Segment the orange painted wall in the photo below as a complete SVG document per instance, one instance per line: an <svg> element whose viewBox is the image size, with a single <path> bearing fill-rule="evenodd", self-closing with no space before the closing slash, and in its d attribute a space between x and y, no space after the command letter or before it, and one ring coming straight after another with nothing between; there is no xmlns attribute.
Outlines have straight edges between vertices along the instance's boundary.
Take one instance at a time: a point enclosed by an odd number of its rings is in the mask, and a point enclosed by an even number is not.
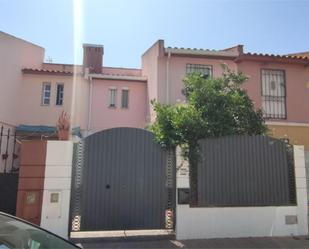
<svg viewBox="0 0 309 249"><path fill-rule="evenodd" d="M42 203L44 184L45 169L46 153L46 141L23 141L21 145L21 161L19 175L18 188L17 199L16 212L16 216L35 224L40 225L41 217Z"/></svg>
<svg viewBox="0 0 309 249"><path fill-rule="evenodd" d="M305 146L305 150L309 150L309 127L293 126L285 126L269 125L269 130L270 128L269 134L277 138L287 138L289 139L291 144L296 145L303 145Z"/></svg>

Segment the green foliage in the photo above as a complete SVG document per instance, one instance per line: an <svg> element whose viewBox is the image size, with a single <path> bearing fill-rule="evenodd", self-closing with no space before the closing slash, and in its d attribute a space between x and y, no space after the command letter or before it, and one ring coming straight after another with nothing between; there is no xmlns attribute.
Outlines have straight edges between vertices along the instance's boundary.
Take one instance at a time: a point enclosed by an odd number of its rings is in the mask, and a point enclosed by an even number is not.
<svg viewBox="0 0 309 249"><path fill-rule="evenodd" d="M199 139L203 136L204 131L207 126L207 121L204 120L200 111L191 105L175 105L171 106L153 102L154 106L154 109L157 114L156 122L151 126L151 130L154 132L156 140L164 147L168 148L172 148L183 144L190 143L190 141L195 141Z"/></svg>
<svg viewBox="0 0 309 249"><path fill-rule="evenodd" d="M174 148L178 145L182 147L184 156L189 160L190 168L190 186L197 188L196 180L197 176L196 170L198 159L198 140L207 138L231 135L243 135L241 134L256 135L265 134L267 130L261 109L255 110L253 103L247 94L246 90L242 89L242 84L249 78L241 72L233 72L223 64L223 73L221 77L204 79L203 75L197 73L187 76L184 80L185 94L187 98L187 103L172 105L168 105L162 104L152 101L157 117L151 128L155 135L155 139L165 148ZM197 202L196 188L193 197L193 203Z"/></svg>
<svg viewBox="0 0 309 249"><path fill-rule="evenodd" d="M199 139L239 134L237 135L246 134L250 135L265 134L267 130L263 117L262 110L255 110L252 102L247 93L241 86L248 78L242 73L237 73L233 72L225 66L223 66L224 71L222 77L205 79L199 74L191 74L184 79L184 83L187 100L186 104L166 105L152 101L157 118L151 128L154 133L157 141L164 147L170 148L185 144L196 144Z"/></svg>

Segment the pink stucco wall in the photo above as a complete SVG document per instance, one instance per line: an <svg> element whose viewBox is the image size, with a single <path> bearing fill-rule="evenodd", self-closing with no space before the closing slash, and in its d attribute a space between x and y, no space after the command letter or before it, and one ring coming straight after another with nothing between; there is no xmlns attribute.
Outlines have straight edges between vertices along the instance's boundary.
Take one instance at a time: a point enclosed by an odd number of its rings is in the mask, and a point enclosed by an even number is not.
<svg viewBox="0 0 309 249"><path fill-rule="evenodd" d="M21 68L31 68L73 72L73 65L43 63L45 49L0 31L0 87L6 91L0 91L0 123L13 127L19 124L42 125L55 125L61 111L65 109L70 115L72 104L73 82L75 78L75 94L73 127L79 126L84 130L91 129L96 131L113 127L135 127L144 128L148 122L155 120L155 114L149 102L154 99L160 102L172 104L186 100L181 91L186 71L186 64L202 64L212 66L214 77L219 77L222 72L221 64L226 63L230 69L242 71L251 78L244 85L257 108L262 106L261 90L261 69L264 68L285 70L287 95L287 121L292 122L309 123L309 68L302 65L283 63L265 63L254 61L247 61L235 62L231 59L210 59L205 56L197 56L185 54L179 55L172 54L169 60L165 49L163 40L159 40L142 55L142 69L102 67L102 74L137 76L147 76L147 82L116 80L103 80L93 79L92 100L89 99L90 93L90 80L83 77L83 65L75 66L77 77L45 74L25 74L21 73ZM52 82L52 93L50 106L41 106L42 82ZM55 105L55 89L57 81L65 84L64 106L59 107ZM117 87L117 108L109 108L109 87ZM129 88L129 109L121 109L121 88ZM169 96L167 96L167 82L169 82ZM89 111L89 102L91 102L91 111ZM90 124L87 120L91 115Z"/></svg>
<svg viewBox="0 0 309 249"><path fill-rule="evenodd" d="M19 118L18 120L20 124L33 125L39 125L56 126L58 118L62 111L65 111L70 114L72 91L72 77L49 75L39 75L25 74L23 77L23 82L21 87L24 97L20 101L20 105L18 114ZM51 94L50 105L46 106L42 105L42 86L43 82L47 82L51 83ZM64 101L62 106L56 106L56 83L60 83L64 84Z"/></svg>
<svg viewBox="0 0 309 249"><path fill-rule="evenodd" d="M266 64L260 62L244 61L238 64L238 69L248 75L249 79L244 86L247 90L250 97L255 103L256 107L261 107L262 103L261 92L261 69L279 69L285 71L286 83L286 89L287 95L286 99L287 113L287 117L286 121L292 122L309 123L309 85L307 85L309 81L309 68L302 65L292 64L288 64L270 63Z"/></svg>
<svg viewBox="0 0 309 249"><path fill-rule="evenodd" d="M44 57L44 50L43 48L23 40L15 37L3 32L0 32L0 85L1 89L0 94L0 122L14 126L18 125L18 114L21 99L25 97L21 90L22 84L22 74L21 69L25 67L41 67ZM33 98L33 96L26 96L28 98Z"/></svg>
<svg viewBox="0 0 309 249"><path fill-rule="evenodd" d="M173 104L185 100L185 98L180 91L183 87L183 79L186 73L186 63L212 65L215 78L220 75L222 71L221 66L222 63L226 63L230 68L236 70L236 64L231 60L209 59L189 55L185 56L178 56L172 53L169 59L165 49L163 40L159 40L149 48L142 56L142 75L147 76L148 82L147 81L148 104L150 100L155 100L161 103L166 103ZM156 116L151 105L147 104L147 115L149 115L148 119L152 122L155 120Z"/></svg>
<svg viewBox="0 0 309 249"><path fill-rule="evenodd" d="M171 55L168 66L168 58L166 53L162 55L162 50L157 42L143 55L142 71L148 76L148 93L149 99L155 99L162 103L166 103L167 97L167 80L170 84L169 103L172 104L186 100L181 91L183 84L183 79L186 73L186 64L202 64L212 66L214 77L220 77L222 73L221 63L224 63L231 69L235 71L241 71L248 75L249 79L243 86L247 91L257 108L261 108L262 104L261 87L261 69L265 68L272 69L280 69L285 71L287 96L286 100L287 110L287 120L277 120L280 121L296 122L305 123L309 123L309 110L308 106L309 100L309 67L304 67L303 65L287 63L266 63L251 61L234 62L234 60L224 59L214 59L191 56L190 55L184 56ZM155 114L151 114L151 121L155 120ZM151 107L149 107L149 112L152 112Z"/></svg>
<svg viewBox="0 0 309 249"><path fill-rule="evenodd" d="M221 64L224 63L232 70L236 70L236 64L231 60L209 59L205 58L183 57L171 56L170 61L170 77L169 75L170 81L170 103L174 104L175 103L180 102L185 100L185 96L180 92L184 87L183 80L186 75L186 64L199 64L212 66L213 77L219 77L222 73L222 69ZM162 95L165 87L162 86Z"/></svg>
<svg viewBox="0 0 309 249"><path fill-rule="evenodd" d="M56 126L60 114L64 110L67 114L72 115L72 108L74 108L73 117L71 127L79 127L83 130L87 130L89 106L89 82L82 77L78 76L75 78L72 76L64 76L41 74L23 74L21 89L23 96L20 100L20 106L16 116L19 124L36 125ZM41 104L42 98L42 86L43 82L47 82L51 83L51 94L50 105L46 106ZM64 101L62 106L56 106L56 87L57 83L64 84ZM75 101L72 106L72 95L73 93L72 88L74 78L75 80Z"/></svg>
<svg viewBox="0 0 309 249"><path fill-rule="evenodd" d="M262 104L261 91L261 76L260 78L261 69L259 63L249 62L238 63L237 66L238 70L246 74L249 78L244 84L243 86L247 91L248 94L254 103L256 108L261 108Z"/></svg>
<svg viewBox="0 0 309 249"><path fill-rule="evenodd" d="M150 122L154 120L155 118L155 113L153 109L149 103L152 100L159 100L158 87L162 79L163 73L159 74L159 62L158 60L163 57L162 53L164 48L164 44L163 40L159 40L149 48L142 56L142 74L143 76L147 76L147 103L146 120Z"/></svg>
<svg viewBox="0 0 309 249"><path fill-rule="evenodd" d="M116 127L130 127L145 128L146 124L146 104L147 88L145 82L141 82L110 80L93 80L91 121L90 125L90 129L94 131ZM125 109L121 108L121 91L124 87L129 89L129 108ZM109 89L114 86L117 90L116 103L116 107L109 107L109 102L110 100Z"/></svg>

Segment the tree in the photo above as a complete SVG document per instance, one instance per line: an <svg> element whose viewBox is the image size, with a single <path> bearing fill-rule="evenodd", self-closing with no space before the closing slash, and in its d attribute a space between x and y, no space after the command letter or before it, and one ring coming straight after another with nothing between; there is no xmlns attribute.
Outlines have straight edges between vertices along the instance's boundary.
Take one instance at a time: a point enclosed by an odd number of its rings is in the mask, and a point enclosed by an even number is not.
<svg viewBox="0 0 309 249"><path fill-rule="evenodd" d="M171 105L167 105L152 101L153 106L157 116L156 121L152 124L151 129L154 133L156 141L163 147L170 149L175 149L177 145L182 147L184 157L189 161L190 189L190 204L195 207L198 203L197 194L197 166L199 158L199 153L198 140L221 136L246 134L251 135L258 135L265 134L267 130L261 109L255 110L254 105L247 93L241 86L248 78L244 73L232 71L223 64L223 73L221 77L217 78L206 78L199 73L191 74L184 79L184 93L187 99L186 103Z"/></svg>

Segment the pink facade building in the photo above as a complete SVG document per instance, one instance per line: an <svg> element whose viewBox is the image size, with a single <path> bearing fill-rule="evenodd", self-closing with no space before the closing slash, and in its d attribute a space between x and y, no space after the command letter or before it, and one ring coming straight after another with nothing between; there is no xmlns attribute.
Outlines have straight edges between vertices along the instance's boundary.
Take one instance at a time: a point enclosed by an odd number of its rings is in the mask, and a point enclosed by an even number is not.
<svg viewBox="0 0 309 249"><path fill-rule="evenodd" d="M309 58L307 53L280 56L274 55L245 53L241 45L220 50L177 48L165 47L163 40L159 40L150 47L141 57L141 69L104 67L104 47L100 45L84 44L83 48L84 54L83 65L77 65L44 63L44 49L38 46L0 31L0 49L1 53L0 78L1 89L0 96L0 124L10 127L51 127L55 127L58 117L63 110L70 114L72 127L80 130L82 136L104 129L116 127L133 127L144 128L156 118L149 101L155 99L162 103L174 104L185 100L182 90L183 86L182 79L189 73L197 71L212 77L219 77L222 72L221 64L225 63L230 69L243 72L250 77L244 86L257 107L263 108L273 135L277 137L288 137L294 144L304 144L309 151Z"/></svg>

